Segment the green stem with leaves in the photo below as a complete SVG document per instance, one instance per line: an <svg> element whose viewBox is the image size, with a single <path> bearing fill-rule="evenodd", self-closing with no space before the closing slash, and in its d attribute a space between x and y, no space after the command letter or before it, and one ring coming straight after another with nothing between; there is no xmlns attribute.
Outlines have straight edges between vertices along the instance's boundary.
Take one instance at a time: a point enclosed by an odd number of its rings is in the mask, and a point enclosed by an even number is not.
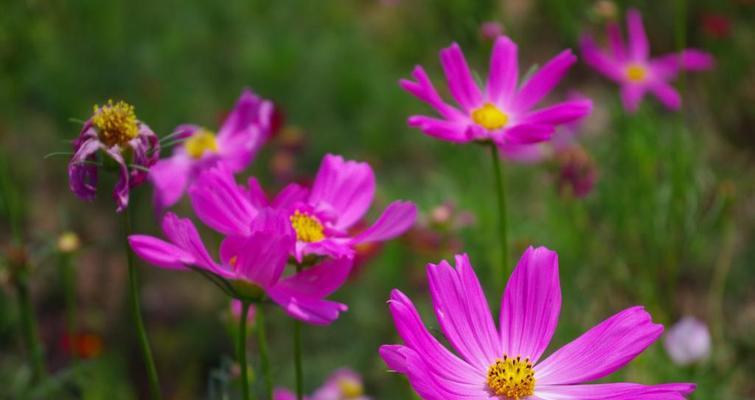
<svg viewBox="0 0 755 400"><path fill-rule="evenodd" d="M157 400L161 399L161 395L159 381L149 342L144 325L141 310L140 302L138 276L134 260L134 255L129 246L128 237L132 234L131 220L128 208L123 211L124 235L125 248L127 256L129 284L129 293L132 317L139 343L143 356L147 372L150 387L150 391L152 398Z"/></svg>

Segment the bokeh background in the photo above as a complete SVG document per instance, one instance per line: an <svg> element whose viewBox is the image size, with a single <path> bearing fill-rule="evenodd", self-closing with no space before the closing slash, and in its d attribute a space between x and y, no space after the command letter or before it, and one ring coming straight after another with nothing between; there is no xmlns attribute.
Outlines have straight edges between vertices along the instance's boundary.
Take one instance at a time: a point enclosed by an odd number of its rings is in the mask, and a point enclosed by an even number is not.
<svg viewBox="0 0 755 400"><path fill-rule="evenodd" d="M335 296L351 309L330 327L305 328L305 385L310 392L334 369L348 365L364 375L367 393L377 399L409 399L413 397L404 377L389 374L376 352L379 345L398 341L385 303L391 288L400 288L417 300L428 324L435 329L424 278L424 265L466 251L486 284L493 281L488 272L498 259L495 196L490 160L482 147L441 143L405 126L407 115L429 111L396 85L417 64L423 64L437 82L442 78L437 53L454 40L462 46L473 67L484 77L492 41L480 32L483 22L494 21L519 44L520 68L544 62L565 47L576 49L580 33L603 33L604 24L632 5L643 12L654 55L686 47L704 48L717 58L714 71L686 75L678 84L685 102L681 113L668 113L652 98L630 117L619 106L617 88L580 62L549 98L555 101L573 88L594 99L595 109L582 128L582 152L532 165L504 164L509 198L510 238L517 258L528 244L545 245L559 252L564 303L553 347L563 344L606 317L630 305L645 304L656 320L668 326L688 314L706 322L713 336L710 357L686 367L673 364L660 342L611 379L643 382L692 381L699 383L694 399L755 398L755 282L753 234L755 181L755 54L755 4L752 0L601 1L579 0L443 0L281 1L5 0L0 3L0 236L5 255L0 286L0 399L145 399L146 381L126 306L126 270L120 226L109 192L113 182L105 179L96 203L80 203L67 189L66 156L44 156L67 150L95 103L122 98L135 105L138 115L162 136L184 121L215 127L245 86L277 102L281 128L245 174L258 176L272 191L290 180L310 180L322 156L329 152L371 162L380 185L373 214L397 197L417 202L422 214L415 230L379 248L363 249L359 270ZM144 311L165 394L170 399L224 399L237 393L228 300L199 275L158 270L141 264ZM20 237L29 260L31 291L50 376L40 384L31 385L32 373L22 341L14 274L7 261L19 247L11 244L12 230ZM75 231L82 245L69 259L75 267L78 337L67 338L62 266L68 260L55 249L60 234ZM274 311L270 324L274 380L278 386L294 386L289 319ZM138 188L132 204L136 231L157 233L149 186ZM586 197L574 196L573 185L581 179L595 180ZM499 304L500 292L487 285L490 304ZM257 368L256 346L250 340L252 365ZM180 215L191 215L186 203L175 208Z"/></svg>

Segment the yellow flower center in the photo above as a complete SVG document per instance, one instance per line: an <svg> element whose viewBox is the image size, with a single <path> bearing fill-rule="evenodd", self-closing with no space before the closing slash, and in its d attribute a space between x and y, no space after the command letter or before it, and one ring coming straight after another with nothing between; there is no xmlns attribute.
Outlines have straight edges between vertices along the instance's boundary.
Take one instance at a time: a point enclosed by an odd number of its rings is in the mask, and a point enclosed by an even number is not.
<svg viewBox="0 0 755 400"><path fill-rule="evenodd" d="M632 64L626 68L626 75L629 80L633 82L641 82L646 78L647 74L647 70L644 66L637 64Z"/></svg>
<svg viewBox="0 0 755 400"><path fill-rule="evenodd" d="M114 104L112 100L108 100L107 104L102 106L94 105L93 110L92 122L97 131L100 140L109 147L116 145L122 146L138 136L138 127L133 105L120 101Z"/></svg>
<svg viewBox="0 0 755 400"><path fill-rule="evenodd" d="M192 158L197 159L201 158L205 152L218 152L218 147L216 137L212 132L205 130L199 130L192 135L192 136L185 140L184 145L186 151Z"/></svg>
<svg viewBox="0 0 755 400"><path fill-rule="evenodd" d="M233 256L229 259L229 263L233 270L236 270L238 260L238 256Z"/></svg>
<svg viewBox="0 0 755 400"><path fill-rule="evenodd" d="M324 232L324 228L320 221L315 217L307 213L303 213L297 210L290 218L291 225L295 231L297 239L306 242L317 242L323 240L325 237Z"/></svg>
<svg viewBox="0 0 755 400"><path fill-rule="evenodd" d="M503 359L497 359L495 363L488 368L487 379L487 384L492 394L507 400L519 400L534 394L535 383L533 366L528 358L522 360L521 357L509 358L504 355Z"/></svg>
<svg viewBox="0 0 755 400"><path fill-rule="evenodd" d="M496 130L505 126L508 122L508 115L506 114L494 105L490 103L487 103L479 108L473 110L471 117L475 123L489 130Z"/></svg>
<svg viewBox="0 0 755 400"><path fill-rule="evenodd" d="M348 399L357 398L363 395L364 392L361 383L352 379L343 379L338 382L338 384L341 394L344 399Z"/></svg>

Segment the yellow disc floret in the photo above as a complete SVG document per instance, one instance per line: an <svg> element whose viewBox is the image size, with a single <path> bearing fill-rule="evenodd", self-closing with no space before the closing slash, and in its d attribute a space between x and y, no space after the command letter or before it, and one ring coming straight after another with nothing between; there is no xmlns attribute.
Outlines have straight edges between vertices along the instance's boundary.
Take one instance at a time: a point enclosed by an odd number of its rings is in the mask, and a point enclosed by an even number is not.
<svg viewBox="0 0 755 400"><path fill-rule="evenodd" d="M509 116L491 103L487 103L481 107L474 110L471 115L472 120L477 124L488 130L496 130L504 127L508 122Z"/></svg>
<svg viewBox="0 0 755 400"><path fill-rule="evenodd" d="M629 80L633 82L640 82L644 80L647 76L647 70L644 66L637 64L630 64L626 69L626 75Z"/></svg>
<svg viewBox="0 0 755 400"><path fill-rule="evenodd" d="M320 221L315 217L305 212L300 212L298 209L290 218L291 225L295 231L297 239L306 242L317 242L323 240L325 237L324 232L324 228Z"/></svg>
<svg viewBox="0 0 755 400"><path fill-rule="evenodd" d="M344 378L339 381L338 385L343 399L353 399L361 397L364 393L363 386L359 381L352 379Z"/></svg>
<svg viewBox="0 0 755 400"><path fill-rule="evenodd" d="M533 366L529 359L521 359L521 357L511 358L504 355L503 359L497 359L495 363L488 368L487 379L487 384L489 389L492 394L506 400L519 400L525 398L534 394L535 383Z"/></svg>
<svg viewBox="0 0 755 400"><path fill-rule="evenodd" d="M186 151L192 158L197 159L201 158L206 152L212 152L214 153L218 151L218 147L216 137L212 132L205 130L199 130L190 137L183 143Z"/></svg>
<svg viewBox="0 0 755 400"><path fill-rule="evenodd" d="M122 146L138 136L138 123L133 106L122 101L115 103L110 99L107 104L102 106L95 105L92 120L92 125L96 128L99 139L109 147L116 145Z"/></svg>

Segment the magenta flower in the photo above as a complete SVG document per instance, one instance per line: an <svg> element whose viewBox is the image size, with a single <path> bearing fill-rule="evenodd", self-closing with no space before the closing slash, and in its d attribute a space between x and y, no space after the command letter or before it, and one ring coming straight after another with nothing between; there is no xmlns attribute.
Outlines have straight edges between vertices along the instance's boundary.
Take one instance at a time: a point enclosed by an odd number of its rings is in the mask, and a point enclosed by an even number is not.
<svg viewBox="0 0 755 400"><path fill-rule="evenodd" d="M582 52L586 63L605 76L621 85L621 97L625 109L630 112L636 111L646 92L651 92L663 105L672 110L678 110L681 105L680 95L669 82L675 78L681 70L699 71L712 68L713 58L710 54L696 49L686 49L678 53L670 54L656 58L650 58L650 49L640 13L636 10L632 9L627 12L628 42L626 47L619 26L615 23L610 23L607 28L610 51L606 52L599 49L591 37L585 36L581 41Z"/></svg>
<svg viewBox="0 0 755 400"><path fill-rule="evenodd" d="M353 370L347 368L343 368L332 373L323 386L318 389L310 396L305 396L304 400L370 400L370 397L364 396L364 388L361 376ZM273 400L295 400L297 395L286 389L278 388L274 393Z"/></svg>
<svg viewBox="0 0 755 400"><path fill-rule="evenodd" d="M630 383L583 384L601 378L619 369L638 355L661 335L663 327L652 322L649 314L641 307L631 307L611 317L541 361L540 357L548 346L556 328L561 304L557 254L543 247L535 249L530 248L525 252L511 276L502 299L499 330L495 327L487 300L466 255L457 256L455 268L445 261L427 267L428 280L435 312L442 331L456 353L451 352L429 333L410 299L398 290L393 290L389 304L398 332L405 344L381 346L380 353L389 368L406 375L415 391L427 400L464 399L539 400L592 399L633 400L682 399L694 390L695 384L683 383L645 385Z"/></svg>
<svg viewBox="0 0 755 400"><path fill-rule="evenodd" d="M197 125L187 124L179 126L174 134L175 140L183 140L181 145L176 147L172 157L160 160L150 171L149 178L155 188L154 201L157 210L161 211L179 201L185 190L201 170L220 164L234 173L245 169L270 135L273 110L273 103L258 97L251 91L245 88L233 109L228 115L216 134Z"/></svg>
<svg viewBox="0 0 755 400"><path fill-rule="evenodd" d="M91 201L95 197L99 171L98 154L100 150L117 164L119 178L113 192L113 197L116 203L118 212L123 211L128 205L130 189L139 185L146 179L147 171L159 158L159 148L158 138L148 126L136 118L134 107L122 101L115 103L111 100L104 106L94 106L93 116L85 122L78 138L73 143L74 153L68 165L69 185L73 193L83 200Z"/></svg>
<svg viewBox="0 0 755 400"><path fill-rule="evenodd" d="M507 37L501 36L495 42L491 59L488 80L483 89L476 84L460 48L455 43L440 52L441 62L451 94L460 108L445 103L434 87L422 66L416 66L412 74L414 80L400 80L401 87L432 107L440 114L441 118L418 115L409 116L408 122L410 126L418 128L428 135L443 140L459 143L474 141L491 141L499 146L511 144L533 143L547 141L554 132L555 126L581 118L590 113L592 106L590 100L576 100L560 103L537 110L532 110L554 87L577 60L570 50L565 50L548 62L518 88L517 46Z"/></svg>
<svg viewBox="0 0 755 400"><path fill-rule="evenodd" d="M346 305L323 299L342 285L351 269L352 261L346 258L331 259L284 278L283 273L295 240L294 233L285 215L268 208L259 209L249 224L246 237L228 236L222 241L219 252L220 263L216 262L207 250L191 220L178 218L175 214L169 212L163 217L162 228L168 241L145 235L133 235L128 238L134 252L145 261L160 268L180 270L196 269L205 274L222 280L213 279L236 297L253 298L258 301L263 293L280 306L292 317L313 324L328 324L337 318L340 312L348 310Z"/></svg>
<svg viewBox="0 0 755 400"><path fill-rule="evenodd" d="M375 179L373 171L367 163L344 160L341 156L325 155L311 189L295 184L288 185L272 201L268 201L257 181L252 178L246 188L238 186L229 170L217 168L202 173L189 190L189 196L196 214L205 224L227 235L244 236L249 234L249 227L260 207L268 206L280 210L288 216L290 224L296 235L296 244L291 254L301 263L306 255L316 255L336 257L353 257L357 244L384 241L404 233L416 220L416 208L413 203L405 201L393 201L373 225L353 237L349 233L350 229L364 217L372 202L375 190Z"/></svg>

